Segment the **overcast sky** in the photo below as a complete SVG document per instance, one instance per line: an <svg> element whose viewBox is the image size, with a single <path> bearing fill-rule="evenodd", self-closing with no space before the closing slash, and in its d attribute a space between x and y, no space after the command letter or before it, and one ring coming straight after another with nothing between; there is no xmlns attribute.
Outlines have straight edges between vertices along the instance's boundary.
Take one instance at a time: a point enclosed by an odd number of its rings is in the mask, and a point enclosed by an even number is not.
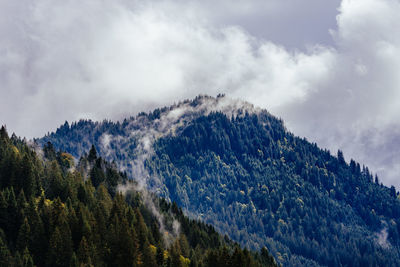
<svg viewBox="0 0 400 267"><path fill-rule="evenodd" d="M283 118L291 131L335 152L338 148L342 149L347 160L353 158L369 166L372 172L377 172L384 184L400 186L400 0L318 0L190 1L186 0L164 1L136 1L128 0L100 1L0 0L0 124L6 124L9 131L29 138L42 136L64 122L87 118L96 120L117 119L204 93L214 95L225 93L229 96L247 100Z"/></svg>

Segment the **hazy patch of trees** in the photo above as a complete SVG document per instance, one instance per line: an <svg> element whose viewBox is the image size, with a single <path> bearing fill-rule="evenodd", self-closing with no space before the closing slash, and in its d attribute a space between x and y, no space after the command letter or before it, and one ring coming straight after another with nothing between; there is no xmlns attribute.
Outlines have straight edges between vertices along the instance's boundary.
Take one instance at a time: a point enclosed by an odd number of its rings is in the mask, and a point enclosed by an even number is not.
<svg viewBox="0 0 400 267"><path fill-rule="evenodd" d="M171 204L154 196L156 206L164 216L165 231L173 232L173 221L177 220L181 226L179 235L169 245L162 236L168 233L160 233L160 222L142 202L141 193L133 191L124 196L116 191L116 185L126 182L126 175L115 170L115 166L99 158L93 146L88 154L82 157L76 167L72 155L61 152L56 152L52 144L48 143L43 147L43 160L22 141L14 136L10 138L3 126L0 130L0 266L276 266L273 257L264 248L258 253L250 252L229 240L220 236L211 226L191 220L184 216L181 209L175 203Z"/></svg>

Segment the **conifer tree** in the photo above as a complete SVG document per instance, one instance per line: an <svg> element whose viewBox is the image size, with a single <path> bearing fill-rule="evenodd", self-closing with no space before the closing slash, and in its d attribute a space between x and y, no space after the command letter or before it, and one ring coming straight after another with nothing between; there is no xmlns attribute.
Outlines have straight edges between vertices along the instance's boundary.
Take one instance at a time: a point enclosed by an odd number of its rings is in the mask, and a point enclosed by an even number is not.
<svg viewBox="0 0 400 267"><path fill-rule="evenodd" d="M8 236L9 240L15 240L18 234L19 227L18 220L18 211L19 213L17 202L15 197L14 188L12 187L8 190L8 198L7 202L8 202L7 212L7 216L6 229L6 233L8 233Z"/></svg>
<svg viewBox="0 0 400 267"><path fill-rule="evenodd" d="M19 251L16 251L16 252L14 256L14 264L12 265L17 266L24 266L23 259Z"/></svg>
<svg viewBox="0 0 400 267"><path fill-rule="evenodd" d="M162 248L161 247L157 247L156 255L156 259L158 266L163 266L164 262L164 252Z"/></svg>
<svg viewBox="0 0 400 267"><path fill-rule="evenodd" d="M154 254L150 247L150 244L147 242L146 242L143 248L143 265L146 266L157 266L156 254Z"/></svg>
<svg viewBox="0 0 400 267"><path fill-rule="evenodd" d="M77 257L75 252L72 253L74 254L72 254L70 262L69 267L80 267L79 261Z"/></svg>
<svg viewBox="0 0 400 267"><path fill-rule="evenodd" d="M170 250L170 254L171 262L172 266L176 266L178 267L182 266L181 257L181 250L180 245L178 240L175 240L175 241L171 247Z"/></svg>
<svg viewBox="0 0 400 267"><path fill-rule="evenodd" d="M92 170L97 164L97 171L107 179L94 187L90 180L83 181L83 173L72 173L60 167L60 151L52 161L47 160L42 162L14 135L12 142L0 141L0 163L8 150L11 168L8 173L15 174L6 188L0 187L0 266L113 266L189 266L196 266L204 260L206 248L218 246L222 240L212 228L187 219L177 205L172 205L162 200L155 203L156 207L166 218L166 231L173 231L170 221L179 220L184 230L168 251L159 231L159 222L142 202L141 194L133 192L125 196L119 193L113 195L115 188L114 182L126 180L126 175L112 170L113 183L108 182L110 165L99 158L87 166ZM29 175L35 180L32 186L27 187L19 182ZM0 166L0 179L3 179L3 170ZM200 244L194 253L193 239L196 245ZM54 149L49 144L48 155Z"/></svg>
<svg viewBox="0 0 400 267"><path fill-rule="evenodd" d="M22 260L23 262L23 266L26 267L34 267L33 260L31 255L27 247L26 247L23 252Z"/></svg>
<svg viewBox="0 0 400 267"><path fill-rule="evenodd" d="M0 191L0 229L2 229L7 230L8 222L8 204L5 198L4 192Z"/></svg>
<svg viewBox="0 0 400 267"><path fill-rule="evenodd" d="M68 228L65 229L66 225L62 225L64 226L60 228L57 226L51 236L49 243L49 248L48 248L46 265L51 266L69 266L70 258L72 255L72 243L70 235L70 232Z"/></svg>
<svg viewBox="0 0 400 267"><path fill-rule="evenodd" d="M81 241L79 247L77 255L79 262L85 266L91 266L92 264L91 253L90 248L86 239L85 236L83 236Z"/></svg>
<svg viewBox="0 0 400 267"><path fill-rule="evenodd" d="M35 187L35 180L33 168L33 164L28 155L26 155L22 158L20 176L19 178L21 187L25 193L27 197L30 197L35 190L34 185Z"/></svg>
<svg viewBox="0 0 400 267"><path fill-rule="evenodd" d="M88 158L89 162L94 162L97 158L97 153L96 149L94 145L92 145L90 150L89 153Z"/></svg>
<svg viewBox="0 0 400 267"><path fill-rule="evenodd" d="M22 252L25 248L29 247L29 246L31 243L31 231L29 223L27 218L24 218L23 224L21 226L18 234L16 246L18 250Z"/></svg>
<svg viewBox="0 0 400 267"><path fill-rule="evenodd" d="M47 142L43 147L44 156L47 160L51 161L56 160L56 152L52 143L51 142Z"/></svg>
<svg viewBox="0 0 400 267"><path fill-rule="evenodd" d="M5 237L4 232L0 230L0 266L11 266L13 259L13 258L5 241Z"/></svg>

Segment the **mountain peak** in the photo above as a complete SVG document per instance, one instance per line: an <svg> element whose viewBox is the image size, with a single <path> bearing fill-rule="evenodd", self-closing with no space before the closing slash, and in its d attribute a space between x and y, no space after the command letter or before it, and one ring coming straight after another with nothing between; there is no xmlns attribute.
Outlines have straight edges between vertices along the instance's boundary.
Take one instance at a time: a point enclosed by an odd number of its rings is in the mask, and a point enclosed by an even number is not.
<svg viewBox="0 0 400 267"><path fill-rule="evenodd" d="M279 262L289 266L334 266L341 265L356 266L365 265L362 259L374 255L374 265L385 266L399 263L399 248L400 203L397 192L375 182L371 173L354 161L346 162L341 151L335 156L302 138L296 137L285 129L283 122L267 112L246 102L222 96L213 97L201 95L192 100L186 100L172 106L156 109L149 113L141 113L120 123L83 121L62 127L57 131L39 140L43 143L49 141L57 148L78 156L88 151L93 143L99 155L110 161L115 161L119 168L137 181L139 189L145 188L170 201L174 201L189 215L211 224L220 232L228 235L236 241L252 249L258 249L265 246L276 256ZM330 255L327 251L335 251Z"/></svg>

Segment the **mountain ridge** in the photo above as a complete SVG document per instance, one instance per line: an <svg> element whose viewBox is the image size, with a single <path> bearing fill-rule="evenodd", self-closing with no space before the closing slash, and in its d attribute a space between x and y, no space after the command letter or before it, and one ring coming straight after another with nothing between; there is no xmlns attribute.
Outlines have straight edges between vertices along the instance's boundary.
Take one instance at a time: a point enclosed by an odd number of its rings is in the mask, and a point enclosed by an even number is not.
<svg viewBox="0 0 400 267"><path fill-rule="evenodd" d="M122 170L132 170L132 177L161 196L178 203L186 213L213 225L222 233L228 234L233 239L250 248L268 247L278 261L290 266L303 265L354 266L370 263L387 266L399 264L399 245L400 205L396 190L379 184L378 178L374 178L367 167L362 167L352 159L347 164L341 151L335 156L302 138L296 137L285 129L283 122L265 111L247 104L241 109L242 101L232 102L224 96L216 97L200 96L192 101L186 101L182 104L156 110L148 114L142 113L121 123L105 123L81 122L59 128L56 132L36 141L40 143L52 142L57 148L73 153L85 150L79 140L83 136L84 144L92 142L103 156L118 163ZM179 107L188 113L179 113Z"/></svg>

